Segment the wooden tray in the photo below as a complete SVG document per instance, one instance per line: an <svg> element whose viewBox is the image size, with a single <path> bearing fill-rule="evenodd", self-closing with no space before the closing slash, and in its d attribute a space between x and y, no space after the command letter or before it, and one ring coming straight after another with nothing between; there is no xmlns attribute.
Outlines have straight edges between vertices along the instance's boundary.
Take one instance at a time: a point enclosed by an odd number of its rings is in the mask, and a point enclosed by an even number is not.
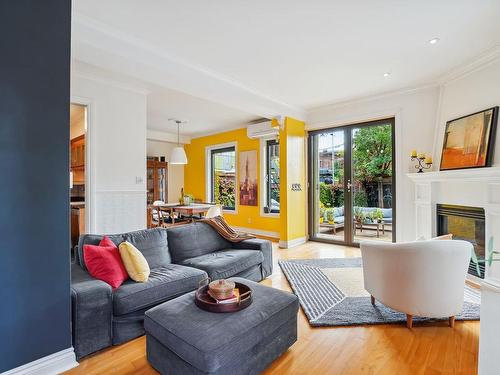
<svg viewBox="0 0 500 375"><path fill-rule="evenodd" d="M200 308L207 311L217 313L221 313L236 312L246 308L252 303L252 292L251 288L246 285L242 283L236 282L234 287L239 288L240 296L240 301L238 302L224 304L218 303L208 294L208 285L203 286L198 289L195 294L195 304Z"/></svg>

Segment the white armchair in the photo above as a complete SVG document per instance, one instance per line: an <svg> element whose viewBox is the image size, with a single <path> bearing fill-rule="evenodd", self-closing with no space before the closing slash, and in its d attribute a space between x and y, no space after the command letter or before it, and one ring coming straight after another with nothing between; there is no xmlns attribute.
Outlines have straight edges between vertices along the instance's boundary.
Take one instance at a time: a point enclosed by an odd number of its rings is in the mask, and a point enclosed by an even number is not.
<svg viewBox="0 0 500 375"><path fill-rule="evenodd" d="M472 248L472 244L468 242L459 240L428 240L403 243L362 242L360 246L362 254L364 281L365 288L371 295L373 305L376 300L389 307L406 314L408 328L412 328L413 316L436 318L448 317L450 326L454 326L455 315L461 313L464 296L464 285Z"/></svg>

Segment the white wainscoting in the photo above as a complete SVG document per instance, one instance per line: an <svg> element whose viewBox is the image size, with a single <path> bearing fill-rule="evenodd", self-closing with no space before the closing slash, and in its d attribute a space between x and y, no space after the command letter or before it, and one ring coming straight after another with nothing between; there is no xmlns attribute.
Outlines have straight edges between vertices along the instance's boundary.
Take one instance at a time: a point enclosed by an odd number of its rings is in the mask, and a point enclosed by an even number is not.
<svg viewBox="0 0 500 375"><path fill-rule="evenodd" d="M95 233L122 233L146 228L146 190L98 190L96 193L95 216L96 220L95 227Z"/></svg>

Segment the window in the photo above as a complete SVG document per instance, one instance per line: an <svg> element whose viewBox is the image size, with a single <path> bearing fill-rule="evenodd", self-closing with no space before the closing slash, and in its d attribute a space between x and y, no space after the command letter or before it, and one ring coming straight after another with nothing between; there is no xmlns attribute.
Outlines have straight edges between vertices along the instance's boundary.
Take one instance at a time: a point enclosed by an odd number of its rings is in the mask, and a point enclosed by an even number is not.
<svg viewBox="0 0 500 375"><path fill-rule="evenodd" d="M210 150L211 163L210 167L211 181L211 201L216 203L222 205L224 210L235 210L236 172L235 174L236 160L235 146L222 148Z"/></svg>
<svg viewBox="0 0 500 375"><path fill-rule="evenodd" d="M280 173L279 142L276 140L267 140L265 144L265 153L266 157L265 164L265 202L264 213L280 213Z"/></svg>

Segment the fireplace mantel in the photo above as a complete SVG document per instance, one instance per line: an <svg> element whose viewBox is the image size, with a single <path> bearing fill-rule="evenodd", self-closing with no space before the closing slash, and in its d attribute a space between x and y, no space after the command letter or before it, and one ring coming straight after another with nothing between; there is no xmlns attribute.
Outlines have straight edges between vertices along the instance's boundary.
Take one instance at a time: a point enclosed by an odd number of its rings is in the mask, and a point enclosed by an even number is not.
<svg viewBox="0 0 500 375"><path fill-rule="evenodd" d="M486 167L482 168L416 173L408 173L407 176L415 185L414 201L416 230L416 237L430 238L435 236L437 229L436 209L437 203L485 208L485 237L487 242L493 236L496 249L500 246L500 167ZM486 276L500 278L500 262L495 262L491 268L486 270Z"/></svg>
<svg viewBox="0 0 500 375"><path fill-rule="evenodd" d="M500 167L486 167L484 168L465 169L442 171L436 171L420 173L408 173L407 176L416 183L434 182L455 180L468 181L489 181L493 180L500 181Z"/></svg>

